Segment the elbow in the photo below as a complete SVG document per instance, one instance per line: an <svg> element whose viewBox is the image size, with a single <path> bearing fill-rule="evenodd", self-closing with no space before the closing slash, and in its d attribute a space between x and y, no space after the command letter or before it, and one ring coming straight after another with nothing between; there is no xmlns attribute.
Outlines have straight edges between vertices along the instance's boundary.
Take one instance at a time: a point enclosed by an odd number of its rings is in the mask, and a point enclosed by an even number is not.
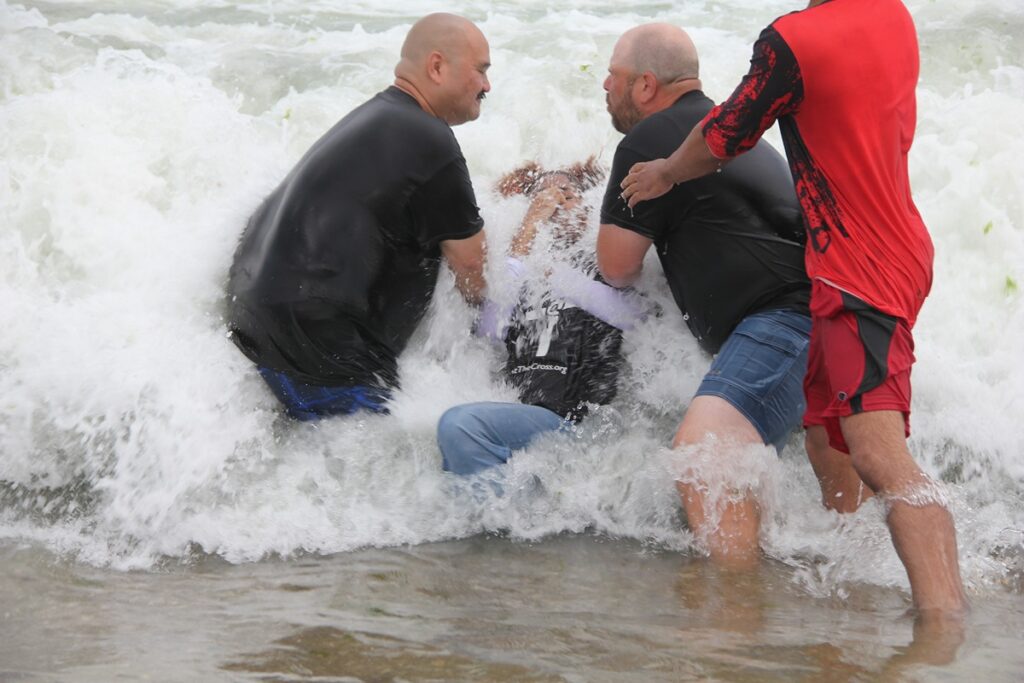
<svg viewBox="0 0 1024 683"><path fill-rule="evenodd" d="M628 267L623 264L611 263L606 262L599 258L598 261L598 269L603 280L608 284L616 288L622 288L632 285L638 278L643 265L632 267Z"/></svg>

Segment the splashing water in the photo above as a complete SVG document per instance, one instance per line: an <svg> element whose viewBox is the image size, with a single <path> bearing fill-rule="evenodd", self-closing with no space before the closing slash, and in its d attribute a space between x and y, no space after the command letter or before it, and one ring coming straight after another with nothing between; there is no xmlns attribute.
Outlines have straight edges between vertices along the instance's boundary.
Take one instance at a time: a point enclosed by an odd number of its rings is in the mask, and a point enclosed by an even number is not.
<svg viewBox="0 0 1024 683"><path fill-rule="evenodd" d="M663 450L708 363L677 314L656 260L648 260L640 287L663 312L625 335L627 366L616 403L584 423L571 439L545 439L513 460L504 497L472 497L441 472L433 430L443 409L466 400L513 400L512 391L494 380L500 352L469 333L472 316L443 274L431 311L400 363L404 383L389 417L361 415L301 425L285 420L252 367L225 337L221 299L234 244L249 213L317 137L346 112L389 84L400 41L423 7L410 0L380 10L375 4L284 1L215 6L183 0L114 4L99 1L0 4L0 339L0 539L29 539L88 563L134 569L201 551L236 561L453 539L498 529L527 540L586 529L688 551L694 540L681 526L673 480L665 471ZM930 476L945 482L958 527L964 578L974 592L1004 585L1024 561L1024 369L1020 364L1024 322L1024 178L1017 172L1024 149L1018 122L1024 118L1024 10L1014 1L957 3L909 2L920 32L922 55L918 135L911 158L913 191L937 246L935 286L918 322L912 450ZM607 167L619 137L610 127L601 85L611 48L620 32L644 20L671 21L688 28L701 52L705 92L722 100L745 70L751 43L761 26L795 6L785 2L697 2L674 8L583 0L552 9L540 2L457 3L452 9L475 19L491 41L493 90L478 121L455 129L472 172L492 254L503 254L527 205L522 198L501 199L491 188L503 173L529 159L553 168L595 155ZM822 510L799 435L795 435L763 486L772 504L763 535L767 553L796 567L811 591L842 592L849 581L906 587L906 579L886 535L878 502L844 518ZM596 205L604 189L594 188L585 199ZM500 286L503 275L492 262L490 278ZM593 248L593 228L579 248Z"/></svg>

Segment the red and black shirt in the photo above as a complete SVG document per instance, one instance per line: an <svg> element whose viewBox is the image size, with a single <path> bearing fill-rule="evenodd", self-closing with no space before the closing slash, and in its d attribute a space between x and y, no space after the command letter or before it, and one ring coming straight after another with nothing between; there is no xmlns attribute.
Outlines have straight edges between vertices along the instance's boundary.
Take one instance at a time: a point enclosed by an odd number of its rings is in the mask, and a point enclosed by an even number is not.
<svg viewBox="0 0 1024 683"><path fill-rule="evenodd" d="M710 112L701 126L710 151L719 158L731 158L750 149L777 119L808 232L806 256L808 276L824 281L912 324L931 285L933 249L929 234L911 198L907 159L916 123L915 91L919 68L918 45L912 19L900 0L831 0L816 7L782 16L762 32L754 47L750 70L728 100Z"/></svg>

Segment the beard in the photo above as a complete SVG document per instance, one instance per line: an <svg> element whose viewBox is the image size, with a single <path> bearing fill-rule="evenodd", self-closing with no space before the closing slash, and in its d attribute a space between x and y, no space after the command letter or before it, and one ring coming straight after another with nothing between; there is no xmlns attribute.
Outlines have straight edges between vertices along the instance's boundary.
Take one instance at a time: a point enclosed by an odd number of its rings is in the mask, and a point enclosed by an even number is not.
<svg viewBox="0 0 1024 683"><path fill-rule="evenodd" d="M608 110L611 117L613 127L619 132L626 134L643 118L632 99L631 95L628 91L623 99L618 105L613 107L610 98L606 98Z"/></svg>

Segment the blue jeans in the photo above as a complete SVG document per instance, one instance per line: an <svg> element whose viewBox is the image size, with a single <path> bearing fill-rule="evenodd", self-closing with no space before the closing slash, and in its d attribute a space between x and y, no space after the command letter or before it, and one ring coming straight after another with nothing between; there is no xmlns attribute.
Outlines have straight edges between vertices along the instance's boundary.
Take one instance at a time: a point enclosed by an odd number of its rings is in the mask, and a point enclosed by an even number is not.
<svg viewBox="0 0 1024 683"><path fill-rule="evenodd" d="M347 415L363 409L381 413L388 413L386 403L390 398L390 393L385 389L363 386L320 386L303 383L281 372L262 367L258 367L261 376L284 406L288 414L295 419L302 421L310 421L333 415Z"/></svg>
<svg viewBox="0 0 1024 683"><path fill-rule="evenodd" d="M811 322L809 316L786 310L770 310L751 315L742 320L720 349L696 394L721 397L739 410L755 427L765 442L780 451L792 430L800 426L806 406L803 390L803 381L807 368Z"/></svg>
<svg viewBox="0 0 1024 683"><path fill-rule="evenodd" d="M557 414L543 407L515 403L482 402L459 405L446 411L439 420L437 438L443 458L443 470L462 475L473 474L494 466L506 463L514 451L525 448L537 435L566 428L571 425Z"/></svg>

